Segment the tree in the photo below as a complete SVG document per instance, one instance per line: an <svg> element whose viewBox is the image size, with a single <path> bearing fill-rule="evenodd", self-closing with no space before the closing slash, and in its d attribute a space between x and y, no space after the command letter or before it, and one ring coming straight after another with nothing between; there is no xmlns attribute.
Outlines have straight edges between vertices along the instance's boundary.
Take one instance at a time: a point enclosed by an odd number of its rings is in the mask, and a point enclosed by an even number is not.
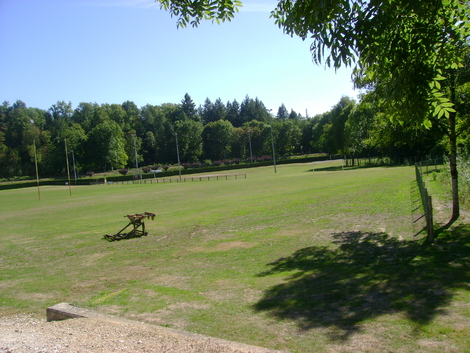
<svg viewBox="0 0 470 353"><path fill-rule="evenodd" d="M285 120L289 118L289 114L287 110L287 109L283 103L278 109L277 115L276 116L278 119Z"/></svg>
<svg viewBox="0 0 470 353"><path fill-rule="evenodd" d="M138 136L143 136L145 133L140 116L140 110L134 102L130 101L125 101L121 106L125 113L124 120L124 127L123 125L122 130L125 134L132 130L136 131Z"/></svg>
<svg viewBox="0 0 470 353"><path fill-rule="evenodd" d="M192 120L199 121L199 117L197 116L197 112L196 105L193 101L188 93L186 93L182 101L181 102L181 109L182 111L187 117L188 118Z"/></svg>
<svg viewBox="0 0 470 353"><path fill-rule="evenodd" d="M2 155L0 167L1 174L5 176L26 175L33 175L34 171L34 164L31 163L31 157L33 141L36 141L39 150L50 141L50 134L43 132L47 113L42 110L34 108L28 108L24 102L18 100L11 106L5 103L2 107L2 118L0 134L0 147Z"/></svg>
<svg viewBox="0 0 470 353"><path fill-rule="evenodd" d="M168 161L167 156L168 154L166 150L167 144L165 132L165 123L167 122L166 111L160 106L155 106L148 104L141 108L141 117L144 130L146 131L143 142L143 151L144 163L149 164L153 164L159 161Z"/></svg>
<svg viewBox="0 0 470 353"><path fill-rule="evenodd" d="M311 142L313 139L313 129L312 129L315 122L315 118L306 118L308 119L303 119L299 120L299 126L301 130L301 137L299 143L299 148L298 152L301 153L309 153L311 150Z"/></svg>
<svg viewBox="0 0 470 353"><path fill-rule="evenodd" d="M350 114L345 124L345 152L351 155L353 167L355 163L355 156L365 150L367 150L370 145L370 134L375 117L375 112L372 106L366 100L362 100L360 104L355 107Z"/></svg>
<svg viewBox="0 0 470 353"><path fill-rule="evenodd" d="M118 108L121 114L120 118L116 119L116 122L124 129L124 122L125 112L120 105L115 104L111 105L104 104L100 106L96 103L85 103L81 102L74 111L71 117L72 121L81 125L84 130L88 133L95 127L99 124L110 118L113 111Z"/></svg>
<svg viewBox="0 0 470 353"><path fill-rule="evenodd" d="M99 171L122 168L126 165L128 157L125 150L125 145L124 136L120 126L115 121L108 120L98 125L92 130L88 136L86 152L87 154L87 163L86 167L92 170Z"/></svg>
<svg viewBox="0 0 470 353"><path fill-rule="evenodd" d="M456 116L454 91L444 89L442 82L454 78L446 72L463 66L468 40L470 36L469 2L460 0L432 0L428 1L390 0L367 1L363 0L279 0L271 15L275 19L275 23L289 35L313 40L310 48L314 61L338 68L342 66L354 66L354 74L359 80L363 79L373 85L390 119L403 123L411 121L430 127L430 116L449 119L450 163L452 182L453 210L449 225L459 217L458 192L458 175L456 165L456 135L455 126ZM230 20L241 5L239 1L221 0L217 1L199 0L189 2L174 0L158 0L162 7L179 17L178 26L185 26L189 23L196 27L203 18L219 21Z"/></svg>
<svg viewBox="0 0 470 353"><path fill-rule="evenodd" d="M218 120L215 113L214 106L214 105L209 98L206 98L206 99L203 106L199 109L203 125L204 124L205 125L211 122Z"/></svg>
<svg viewBox="0 0 470 353"><path fill-rule="evenodd" d="M346 145L345 130L345 125L353 108L355 105L355 101L348 97L343 96L338 103L333 106L331 110L313 118L312 129L312 139L311 144L317 152L323 152L331 154L340 153L344 153Z"/></svg>
<svg viewBox="0 0 470 353"><path fill-rule="evenodd" d="M243 123L240 118L240 105L237 101L237 100L232 101L234 102L227 102L226 107L226 119L231 122L234 127L240 127L244 124Z"/></svg>
<svg viewBox="0 0 470 353"><path fill-rule="evenodd" d="M225 159L230 151L230 147L233 134L233 126L229 121L225 120L220 120L206 124L202 132L203 145L204 153L205 157L213 160L220 159Z"/></svg>
<svg viewBox="0 0 470 353"><path fill-rule="evenodd" d="M337 68L342 65L351 66L357 58L354 74L359 78L365 78L374 88L390 118L402 124L411 121L431 127L430 115L449 119L450 152L450 162L453 190L453 210L449 225L459 217L458 175L456 166L455 99L451 92L445 92L442 84L446 79L445 73L450 69L454 70L462 66L467 39L470 34L470 28L468 20L468 3L457 0L419 2L406 0L388 1L359 1L340 0L322 1L318 0L296 1L281 0L272 15L287 34L299 36L304 39L308 37L313 38L311 49L314 61L318 63L324 61L329 65ZM325 59L325 49L329 51ZM453 80L451 74L447 79Z"/></svg>
<svg viewBox="0 0 470 353"><path fill-rule="evenodd" d="M121 105L117 104L102 104L101 106L101 110L104 111L109 118L114 121L120 126L123 131L130 131L131 127L127 121L126 123L126 112Z"/></svg>
<svg viewBox="0 0 470 353"><path fill-rule="evenodd" d="M264 103L257 98L254 100L247 95L243 101L240 106L240 122L246 123L254 120L261 121L270 121L271 117L264 104Z"/></svg>
<svg viewBox="0 0 470 353"><path fill-rule="evenodd" d="M157 146L157 141L155 135L152 131L147 131L144 136L142 143L142 148L143 158L144 164L148 165L157 163L156 162L158 157L156 152Z"/></svg>
<svg viewBox="0 0 470 353"><path fill-rule="evenodd" d="M383 82L382 89L385 97L389 98L389 103L399 112L405 111L423 120L423 113L428 111L430 101L437 102L437 114L446 114L452 110L448 98L439 96L443 70L447 68L456 68L462 65L463 59L460 48L465 45L470 33L467 2L459 0L434 0L423 2L404 0L379 0L375 1L353 0L279 0L271 15L275 19L275 23L289 35L313 39L311 50L314 61L338 68L343 65L350 66L356 63L354 74ZM178 26L183 27L189 25L198 26L202 19L210 19L219 22L230 20L242 5L241 1L231 0L197 0L189 2L176 0L156 0L173 15L178 17ZM402 115L397 113L397 117L403 119Z"/></svg>
<svg viewBox="0 0 470 353"><path fill-rule="evenodd" d="M288 118L292 120L297 120L301 118L302 117L298 114L292 109L291 108L291 112L289 114Z"/></svg>
<svg viewBox="0 0 470 353"><path fill-rule="evenodd" d="M344 153L346 144L345 129L345 125L355 105L355 101L348 97L343 96L340 100L332 109L329 113L330 114L331 128L329 137L333 153Z"/></svg>
<svg viewBox="0 0 470 353"><path fill-rule="evenodd" d="M255 120L246 123L242 126L246 131L250 131L251 142L252 148L252 152L254 157L256 156L260 157L263 155L269 155L272 151L271 139L270 126L263 122Z"/></svg>
<svg viewBox="0 0 470 353"><path fill-rule="evenodd" d="M175 124L175 131L178 137L178 146L180 157L183 161L191 162L198 161L200 156L202 155L202 135L203 127L202 123L192 120L185 121L180 121Z"/></svg>
<svg viewBox="0 0 470 353"><path fill-rule="evenodd" d="M242 127L234 127L233 133L233 137L231 147L231 157L236 158L244 159L249 157L249 134L247 130Z"/></svg>
<svg viewBox="0 0 470 353"><path fill-rule="evenodd" d="M277 124L277 133L278 137L276 140L276 149L281 155L285 155L292 154L299 145L301 136L301 130L293 120L283 120Z"/></svg>
<svg viewBox="0 0 470 353"><path fill-rule="evenodd" d="M215 120L214 121L218 120L222 120L226 119L226 107L222 101L221 98L217 98L213 105L213 111Z"/></svg>
<svg viewBox="0 0 470 353"><path fill-rule="evenodd" d="M234 12L238 12L238 8L242 6L241 1L235 0L221 0L217 1L205 0L192 1L168 0L158 0L160 3L162 8L169 11L172 15L179 16L177 23L179 27L186 27L190 22L192 26L197 26L203 18L215 20L218 23L231 20L234 16Z"/></svg>
<svg viewBox="0 0 470 353"><path fill-rule="evenodd" d="M72 106L71 102L67 103L64 101L59 101L50 107L47 121L49 126L48 129L51 131L54 142L63 141L63 136L64 132L70 124L72 122L71 118L73 113Z"/></svg>

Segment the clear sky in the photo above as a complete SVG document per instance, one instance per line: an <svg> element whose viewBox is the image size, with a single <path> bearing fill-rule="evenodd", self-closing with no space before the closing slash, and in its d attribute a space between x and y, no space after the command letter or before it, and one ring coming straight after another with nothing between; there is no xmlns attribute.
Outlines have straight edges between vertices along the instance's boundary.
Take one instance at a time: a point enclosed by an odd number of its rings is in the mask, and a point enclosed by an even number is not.
<svg viewBox="0 0 470 353"><path fill-rule="evenodd" d="M236 99L240 104L245 97L258 98L275 114L281 104L305 116L307 109L309 117L327 111L344 95L357 98L350 79L351 69L336 70L313 64L309 50L310 42L285 35L268 16L276 4L276 0L245 0L243 8L232 21L218 25L207 20L198 28L176 29L176 20L151 0L0 0L0 102L22 100L29 107L48 109L58 101L72 102L73 109L81 102L120 104L128 100L141 107L147 104L180 103L187 92L198 106L208 98L213 102L220 97L224 103Z"/></svg>

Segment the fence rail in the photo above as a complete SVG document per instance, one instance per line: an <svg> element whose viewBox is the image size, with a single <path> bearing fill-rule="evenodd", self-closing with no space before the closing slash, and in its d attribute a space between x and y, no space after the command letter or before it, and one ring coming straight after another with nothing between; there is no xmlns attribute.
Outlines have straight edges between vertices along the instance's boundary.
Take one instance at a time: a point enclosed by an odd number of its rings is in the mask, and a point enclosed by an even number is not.
<svg viewBox="0 0 470 353"><path fill-rule="evenodd" d="M426 224L427 236L428 241L433 242L434 240L433 212L432 203L432 198L429 194L424 181L422 177L422 173L417 163L415 166L416 178L421 199L421 203L424 211L424 215L419 218L421 218L424 216L426 220Z"/></svg>
<svg viewBox="0 0 470 353"><path fill-rule="evenodd" d="M129 180L119 181L113 181L105 182L104 179L89 183L86 185L100 185L107 184L111 185L128 184L143 184L176 183L185 182L208 181L224 180L237 179L246 179L248 175L244 174L218 174L219 175L183 176L180 178L177 176L173 178L166 178L144 179L140 180L140 179Z"/></svg>

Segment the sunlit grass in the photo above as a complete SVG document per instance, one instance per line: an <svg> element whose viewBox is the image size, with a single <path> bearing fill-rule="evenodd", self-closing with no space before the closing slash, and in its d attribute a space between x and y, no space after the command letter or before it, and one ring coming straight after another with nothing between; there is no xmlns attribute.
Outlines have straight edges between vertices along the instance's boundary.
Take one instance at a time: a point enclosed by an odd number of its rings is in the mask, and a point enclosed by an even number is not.
<svg viewBox="0 0 470 353"><path fill-rule="evenodd" d="M407 333L404 343L393 343L398 350L421 349L416 337L432 339L414 319L402 314L413 305L414 296L400 301L395 298L394 311L382 312L371 305L364 308L373 311L374 316L360 312L364 297L377 295L381 301L386 297L380 289L384 280L390 282L394 269L391 255L380 251L394 249L408 255L415 241L410 212L410 186L415 175L412 167L336 170L324 169L342 165L337 162L317 163L313 173L311 164L279 165L275 174L272 167L246 169L247 179L156 184L102 185L73 187L71 197L67 187L42 187L40 201L35 188L0 191L1 236L0 249L0 313L25 311L43 314L46 307L61 301L131 318L252 344L293 351L310 352L326 351L328 347L356 345L363 339L370 339L373 344L369 351L376 352ZM283 317L278 314L289 284L297 289L307 287L320 282L331 292L336 287L350 290L356 297L346 298L343 293L323 298L325 308L356 308L361 314L356 322L350 317L324 312L333 322L318 320L322 324L305 329L305 320L315 320L318 307L302 297L300 302L288 301L292 307ZM127 224L126 214L152 212L158 214L154 221L145 221L149 236L116 242L105 241L102 235L116 233ZM295 254L307 254L307 272L293 265L272 272L273 264ZM338 242L338 235L359 234L365 241L370 234L383 244ZM468 299L466 291L447 284L446 293L458 304ZM311 259L307 249L313 249L315 254L331 255L324 267L308 264ZM434 266L429 253L420 254L424 264L417 258L409 261L411 277L414 266ZM436 312L435 317L443 331L459 332L454 323L443 320ZM340 272L319 282L310 282L317 274L336 268ZM263 305L277 289L280 297L275 297L272 307ZM458 332L455 337L458 348L466 344ZM458 307L454 314L461 317L466 309ZM348 253L349 249L363 251L358 256ZM447 309L453 301L437 302ZM398 268L406 279L406 265ZM362 286L354 290L353 280Z"/></svg>

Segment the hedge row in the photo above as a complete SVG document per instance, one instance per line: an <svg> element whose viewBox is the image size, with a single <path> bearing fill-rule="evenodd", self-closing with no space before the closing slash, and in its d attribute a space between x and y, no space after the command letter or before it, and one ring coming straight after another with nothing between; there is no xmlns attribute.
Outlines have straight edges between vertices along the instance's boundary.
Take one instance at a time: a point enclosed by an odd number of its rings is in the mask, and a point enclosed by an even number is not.
<svg viewBox="0 0 470 353"><path fill-rule="evenodd" d="M207 173L218 171L223 171L240 169L274 165L272 160L270 161L241 164L213 166L198 168L191 168L187 169L181 168L181 175ZM329 159L327 156L316 156L314 157L305 157L284 159L276 160L276 164L306 163L318 161L323 161ZM18 188L33 187L37 186L37 181L26 181L24 182L4 183L0 184L0 190L14 189ZM82 178L72 182L75 185L92 185L104 181L104 178ZM132 180L137 176L134 174L132 175L122 175L105 177L108 182L115 182L130 181ZM67 179L63 178L58 179L46 180L41 180L39 185L67 185ZM169 177L179 175L179 169L175 169L170 171L162 172L155 175L159 178ZM153 173L142 173L142 179L150 179L155 177Z"/></svg>

